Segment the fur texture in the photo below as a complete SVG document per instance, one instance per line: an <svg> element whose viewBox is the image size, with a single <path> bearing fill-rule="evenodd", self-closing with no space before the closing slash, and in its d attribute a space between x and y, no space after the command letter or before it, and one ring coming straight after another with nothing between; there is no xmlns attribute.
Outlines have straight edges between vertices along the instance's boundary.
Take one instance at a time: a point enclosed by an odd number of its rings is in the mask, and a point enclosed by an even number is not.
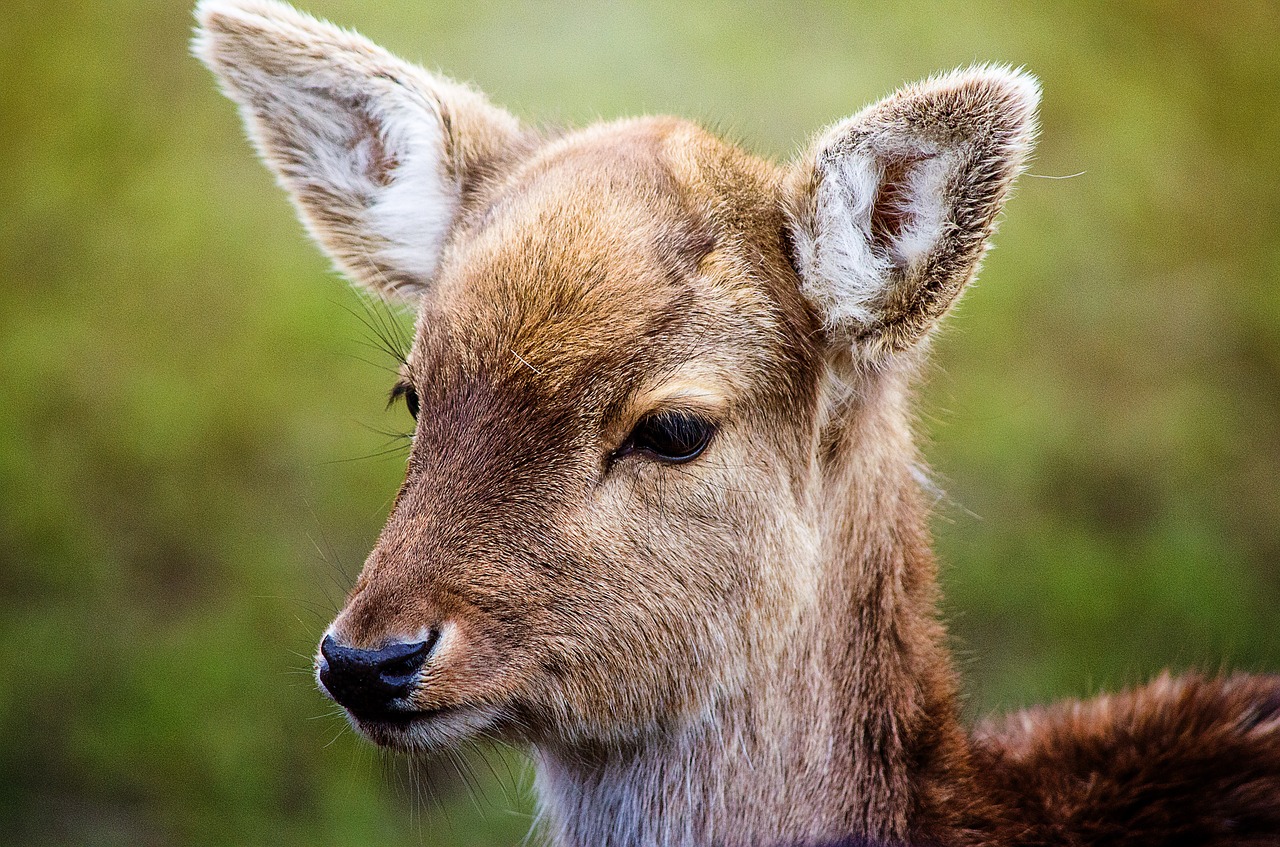
<svg viewBox="0 0 1280 847"><path fill-rule="evenodd" d="M1009 821L1011 843L1034 845L1204 845L1275 845L1280 843L1280 677L1171 678L1167 675L1133 692L1024 712L977 730L973 755L985 788Z"/></svg>
<svg viewBox="0 0 1280 847"><path fill-rule="evenodd" d="M1271 678L1161 680L1136 693L1024 714L970 736L957 719L956 680L936 610L936 577L911 426L911 388L927 335L973 277L998 214L1032 144L1037 86L1026 74L979 67L911 86L827 131L797 163L784 167L757 159L680 119L650 118L604 124L552 138L536 137L472 92L400 62L357 37L266 0L211 0L200 6L196 51L216 72L319 243L361 284L417 297L418 330L401 379L420 408L406 477L388 521L330 634L353 648L440 634L407 699L416 711L397 720L351 717L358 730L382 746L434 750L486 732L529 746L535 758L548 835L556 845L783 845L1264 844L1280 839L1280 686ZM679 465L622 446L648 415L700 415L714 433L697 459Z"/></svg>

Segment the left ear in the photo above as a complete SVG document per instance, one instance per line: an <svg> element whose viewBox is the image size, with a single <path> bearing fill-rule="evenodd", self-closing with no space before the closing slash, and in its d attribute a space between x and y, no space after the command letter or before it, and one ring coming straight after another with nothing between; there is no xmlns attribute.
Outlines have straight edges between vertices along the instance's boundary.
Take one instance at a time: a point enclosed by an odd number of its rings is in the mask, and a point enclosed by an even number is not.
<svg viewBox="0 0 1280 847"><path fill-rule="evenodd" d="M239 104L247 128L263 159L291 197L308 231L350 279L385 297L417 297L431 285L444 248L467 201L484 182L499 178L536 141L510 114L494 106L475 91L400 60L359 35L311 17L275 0L201 0L195 13L199 22L192 50L217 75L226 94Z"/></svg>
<svg viewBox="0 0 1280 847"><path fill-rule="evenodd" d="M1009 69L984 67L958 71L907 87L826 130L791 173L787 196L797 269L805 296L818 308L834 340L851 344L860 359L873 360L908 349L924 339L974 276L1014 178L1021 172L1034 142L1039 85L1031 75Z"/></svg>

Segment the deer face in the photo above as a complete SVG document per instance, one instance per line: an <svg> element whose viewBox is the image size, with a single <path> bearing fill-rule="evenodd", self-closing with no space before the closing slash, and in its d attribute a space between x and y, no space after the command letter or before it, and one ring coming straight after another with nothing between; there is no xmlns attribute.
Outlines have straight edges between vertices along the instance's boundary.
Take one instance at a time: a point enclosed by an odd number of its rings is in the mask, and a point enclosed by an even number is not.
<svg viewBox="0 0 1280 847"><path fill-rule="evenodd" d="M815 330L793 284L783 303L761 279L783 267L777 210L768 242L750 244L762 263L698 213L670 160L695 152L725 156L708 138L679 124L647 121L566 139L519 168L468 231L458 233L430 288L421 295L416 339L400 384L418 413L407 478L386 528L330 635L339 644L363 648L433 641L402 703L431 717L386 728L386 701L352 715L375 738L424 740L464 727L516 725L525 736L606 737L645 729L701 711L738 671L724 661L749 649L743 640L781 585L767 565L806 537L798 499L807 437L785 419L808 414L816 369L813 345L787 343Z"/></svg>
<svg viewBox="0 0 1280 847"><path fill-rule="evenodd" d="M994 218L1030 141L1034 86L1009 72L974 71L909 89L827 132L804 159L786 171L758 160L682 121L651 119L600 126L552 140L538 138L473 92L399 61L358 37L268 2L205 2L196 49L243 109L251 134L319 242L353 279L385 295L411 299L419 310L413 347L396 389L417 414L406 478L385 529L316 658L320 682L372 740L413 750L484 731L537 742L613 742L680 725L741 690L788 635L814 586L823 540L821 449L833 382L874 378L923 338L973 274Z"/></svg>

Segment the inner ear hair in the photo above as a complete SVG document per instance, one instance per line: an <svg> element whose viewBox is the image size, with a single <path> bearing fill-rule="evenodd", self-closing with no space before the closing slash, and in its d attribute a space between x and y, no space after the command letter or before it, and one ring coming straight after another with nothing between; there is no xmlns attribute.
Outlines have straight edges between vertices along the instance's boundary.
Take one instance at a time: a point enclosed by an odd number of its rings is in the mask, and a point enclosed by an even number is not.
<svg viewBox="0 0 1280 847"><path fill-rule="evenodd" d="M893 244L901 240L915 220L916 212L912 207L909 179L913 166L931 156L921 153L903 155L882 163L880 181L871 208L869 227L872 246L883 252L889 252Z"/></svg>

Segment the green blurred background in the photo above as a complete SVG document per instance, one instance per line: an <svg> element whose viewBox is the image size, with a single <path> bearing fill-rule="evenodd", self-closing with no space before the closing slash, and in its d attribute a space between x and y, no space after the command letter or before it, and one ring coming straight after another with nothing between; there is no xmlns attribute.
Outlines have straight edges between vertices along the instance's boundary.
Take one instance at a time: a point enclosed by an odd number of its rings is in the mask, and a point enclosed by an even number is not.
<svg viewBox="0 0 1280 847"><path fill-rule="evenodd" d="M285 199L250 152L233 109L186 50L191 18L187 2L9 2L0 13L0 718L0 841L24 844L513 844L531 823L526 764L500 750L459 778L448 761L414 771L358 742L312 686L308 657L376 534L403 467L382 431L408 428L404 409L384 412L388 358L370 347L365 309L306 240ZM949 493L935 521L953 630L973 714L1135 682L1166 666L1280 670L1280 14L1275 3L1004 3L510 4L314 0L307 9L359 29L401 54L476 83L525 118L574 122L645 112L672 112L712 122L766 155L790 156L810 133L909 79L979 60L1026 65L1044 81L1043 140L977 284L942 335L922 408L928 456Z"/></svg>

